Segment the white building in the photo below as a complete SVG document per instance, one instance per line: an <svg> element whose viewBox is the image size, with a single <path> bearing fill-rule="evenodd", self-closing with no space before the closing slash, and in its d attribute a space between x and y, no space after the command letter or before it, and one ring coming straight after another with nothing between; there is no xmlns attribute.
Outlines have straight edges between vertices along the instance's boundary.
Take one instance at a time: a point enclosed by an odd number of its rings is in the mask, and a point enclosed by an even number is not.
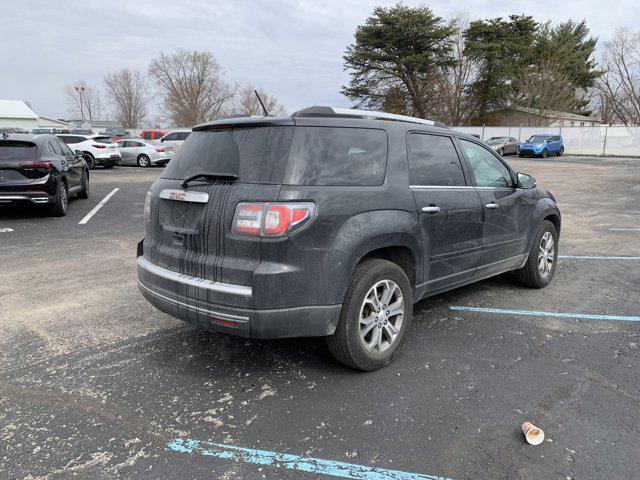
<svg viewBox="0 0 640 480"><path fill-rule="evenodd" d="M63 128L67 127L68 123L63 121L41 117L34 112L24 101L20 100L0 99L0 127L19 127L28 130L39 127L56 127Z"/></svg>

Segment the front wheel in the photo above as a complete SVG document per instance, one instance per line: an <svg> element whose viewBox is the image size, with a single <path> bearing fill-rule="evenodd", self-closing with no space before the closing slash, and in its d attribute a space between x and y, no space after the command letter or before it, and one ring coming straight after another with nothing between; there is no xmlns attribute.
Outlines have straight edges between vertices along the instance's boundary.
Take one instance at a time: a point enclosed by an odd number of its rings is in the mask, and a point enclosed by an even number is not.
<svg viewBox="0 0 640 480"><path fill-rule="evenodd" d="M149 157L145 155L140 155L137 159L137 165L140 167L149 167L151 164Z"/></svg>
<svg viewBox="0 0 640 480"><path fill-rule="evenodd" d="M545 148L541 153L540 157L545 158L548 156L548 152Z"/></svg>
<svg viewBox="0 0 640 480"><path fill-rule="evenodd" d="M552 222L545 220L542 223L537 232L532 245L527 262L522 268L516 271L516 276L521 283L532 288L542 288L548 285L551 281L555 272L557 261L558 251L557 247L558 243L558 235L555 227Z"/></svg>
<svg viewBox="0 0 640 480"><path fill-rule="evenodd" d="M370 371L378 369L388 364L404 341L412 321L413 301L411 286L406 274L397 264L382 259L370 259L358 265L352 277L344 300L340 318L335 333L327 338L328 347L333 356L342 363L355 369Z"/></svg>
<svg viewBox="0 0 640 480"><path fill-rule="evenodd" d="M498 153L501 157L504 156L505 153L504 148L500 148L498 151Z"/></svg>

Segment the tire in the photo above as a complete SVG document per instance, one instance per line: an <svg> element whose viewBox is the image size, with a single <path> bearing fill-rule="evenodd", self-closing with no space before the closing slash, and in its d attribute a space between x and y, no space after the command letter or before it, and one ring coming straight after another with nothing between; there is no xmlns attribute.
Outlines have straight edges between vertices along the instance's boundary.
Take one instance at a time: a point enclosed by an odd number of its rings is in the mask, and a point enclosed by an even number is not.
<svg viewBox="0 0 640 480"><path fill-rule="evenodd" d="M498 150L498 154L502 157L504 156L504 152L505 153L503 148L501 148Z"/></svg>
<svg viewBox="0 0 640 480"><path fill-rule="evenodd" d="M50 205L50 214L53 216L64 216L67 214L68 204L68 193L66 184L60 179L56 188L56 193L53 201Z"/></svg>
<svg viewBox="0 0 640 480"><path fill-rule="evenodd" d="M83 156L83 157L85 160L90 171L91 170L95 168L95 160L93 156L87 153L86 152Z"/></svg>
<svg viewBox="0 0 640 480"><path fill-rule="evenodd" d="M137 161L137 165L140 167L149 167L152 165L148 156L143 154L143 155L138 156Z"/></svg>
<svg viewBox="0 0 640 480"><path fill-rule="evenodd" d="M547 158L548 154L548 153L547 149L544 149L541 153L541 158Z"/></svg>
<svg viewBox="0 0 640 480"><path fill-rule="evenodd" d="M548 285L553 278L557 264L558 248L558 235L555 227L552 222L545 220L540 226L534 238L527 262L522 268L515 271L517 280L524 285L533 288L542 288ZM554 251L550 252L547 250L546 256L544 261L547 273L543 274L540 265L542 261L542 249L544 248L543 239L547 239L548 243L549 235L553 242L552 247Z"/></svg>
<svg viewBox="0 0 640 480"><path fill-rule="evenodd" d="M87 171L83 171L81 182L82 187L78 194L78 198L82 199L86 199L89 198L89 176Z"/></svg>
<svg viewBox="0 0 640 480"><path fill-rule="evenodd" d="M352 368L364 371L376 370L390 363L406 338L411 325L413 309L412 289L406 274L397 264L382 259L369 259L358 265L352 276L345 296L339 321L334 334L327 338L327 345L332 355L340 362ZM392 283L396 288L392 293L390 306L400 301L402 305L401 313L394 316L386 306L382 311L383 316L379 321L373 310L373 303L367 302L375 288L382 301ZM367 325L360 322L361 316L372 319L373 326L361 335L361 329L366 330ZM397 325L400 329L392 336L392 332ZM365 347L365 343L371 343L371 348ZM380 335L381 341L376 341ZM384 313L393 315L388 317Z"/></svg>
<svg viewBox="0 0 640 480"><path fill-rule="evenodd" d="M564 147L560 147L562 148L557 152L557 156L562 156L564 152Z"/></svg>

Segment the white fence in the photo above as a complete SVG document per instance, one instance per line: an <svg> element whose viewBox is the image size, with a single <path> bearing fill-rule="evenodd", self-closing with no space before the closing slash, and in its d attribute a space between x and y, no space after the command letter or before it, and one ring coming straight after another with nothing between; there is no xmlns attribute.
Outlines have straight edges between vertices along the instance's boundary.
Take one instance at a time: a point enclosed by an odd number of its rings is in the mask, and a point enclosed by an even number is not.
<svg viewBox="0 0 640 480"><path fill-rule="evenodd" d="M533 134L559 134L563 136L566 154L594 155L640 156L640 127L612 126L573 126L551 127L499 126L468 126L466 127L454 127L455 130L479 136L483 140L497 136L511 136L522 142L526 140Z"/></svg>

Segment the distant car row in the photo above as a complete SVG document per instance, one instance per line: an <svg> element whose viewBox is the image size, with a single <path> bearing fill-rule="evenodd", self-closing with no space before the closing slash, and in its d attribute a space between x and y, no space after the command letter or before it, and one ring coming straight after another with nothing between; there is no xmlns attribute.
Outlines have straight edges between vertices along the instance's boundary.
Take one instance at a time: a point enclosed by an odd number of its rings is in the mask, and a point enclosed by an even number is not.
<svg viewBox="0 0 640 480"><path fill-rule="evenodd" d="M564 145L562 136L549 134L537 134L532 136L525 142L521 143L513 137L492 137L484 142L500 155L516 154L521 157L528 156L533 156L545 158L549 155L554 154L561 156L564 152Z"/></svg>
<svg viewBox="0 0 640 480"><path fill-rule="evenodd" d="M122 139L134 139L129 133L123 129L118 127L111 127L99 132L97 135L90 129L82 128L70 129L54 127L40 127L32 129L30 132L20 127L0 127L0 134L6 133L9 134L15 133L20 134L48 134L59 135L63 134L78 135L97 137L107 137L115 141ZM171 131L156 129L148 129L141 132L139 137L135 137L135 139L149 140L153 140L161 142L171 146L176 151L191 133L191 129L180 129Z"/></svg>

